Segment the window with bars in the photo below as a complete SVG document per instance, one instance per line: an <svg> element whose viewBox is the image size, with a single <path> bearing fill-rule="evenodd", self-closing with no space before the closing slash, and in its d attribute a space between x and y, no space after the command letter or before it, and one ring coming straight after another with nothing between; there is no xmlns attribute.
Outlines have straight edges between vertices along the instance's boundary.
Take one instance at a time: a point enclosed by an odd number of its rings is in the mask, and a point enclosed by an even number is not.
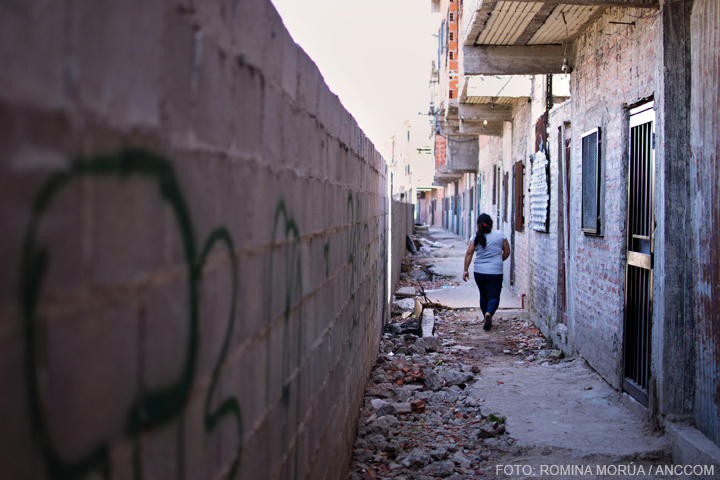
<svg viewBox="0 0 720 480"><path fill-rule="evenodd" d="M454 41L454 32L450 32L449 35L449 41L452 42Z"/></svg>
<svg viewBox="0 0 720 480"><path fill-rule="evenodd" d="M582 217L581 226L584 233L592 235L599 235L601 232L601 211L600 206L601 178L601 129L598 127L583 134L582 139Z"/></svg>

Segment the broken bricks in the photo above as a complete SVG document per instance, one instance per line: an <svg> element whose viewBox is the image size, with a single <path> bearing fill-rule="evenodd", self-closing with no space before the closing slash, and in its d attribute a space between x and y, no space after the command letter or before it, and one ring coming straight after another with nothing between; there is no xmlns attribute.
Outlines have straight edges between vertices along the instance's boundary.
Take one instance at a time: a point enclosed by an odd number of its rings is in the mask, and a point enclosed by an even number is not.
<svg viewBox="0 0 720 480"><path fill-rule="evenodd" d="M420 399L410 402L411 409L411 413L414 413L419 414L424 413L425 409L425 401L421 399Z"/></svg>

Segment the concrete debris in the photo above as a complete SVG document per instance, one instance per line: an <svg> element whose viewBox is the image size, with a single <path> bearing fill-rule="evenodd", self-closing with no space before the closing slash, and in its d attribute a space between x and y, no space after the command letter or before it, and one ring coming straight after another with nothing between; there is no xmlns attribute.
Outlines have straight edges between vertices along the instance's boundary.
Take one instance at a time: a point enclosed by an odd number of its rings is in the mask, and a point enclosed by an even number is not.
<svg viewBox="0 0 720 480"><path fill-rule="evenodd" d="M406 286L408 287L402 287L398 289L395 293L395 297L398 299L401 299L410 297L414 297L416 294L416 290L415 288L411 286Z"/></svg>
<svg viewBox="0 0 720 480"><path fill-rule="evenodd" d="M579 359L565 358L562 346L545 339L538 328L528 321L528 314L520 310L497 311L491 332L484 332L482 316L478 309L466 308L459 310L424 303L423 320L432 312L434 321L432 334L411 331L402 324L414 319L414 298L404 308L392 305L390 326L383 335L359 415L356 440L349 475L349 479L444 480L468 480L472 478L516 478L496 474L497 465L546 465L569 465L577 462L662 464L671 461L663 439L644 431L642 424L618 404L617 394ZM400 284L418 289L420 300L430 280L428 265L411 265L404 262ZM457 240L457 254L446 264L461 265L467 243ZM414 259L417 263L433 261L420 253ZM561 343L564 330L558 327L555 331ZM411 314L410 318L402 318L403 310Z"/></svg>
<svg viewBox="0 0 720 480"><path fill-rule="evenodd" d="M454 466L453 462L449 461L443 461L441 462L435 462L428 466L426 470L430 474L435 477L439 477L444 478L448 477L454 473Z"/></svg>
<svg viewBox="0 0 720 480"><path fill-rule="evenodd" d="M394 300L393 304L404 310L413 310L415 307L415 302L413 298L400 298L402 299Z"/></svg>
<svg viewBox="0 0 720 480"><path fill-rule="evenodd" d="M481 432L488 430L486 438L501 438L500 434L481 410L483 400L471 393L469 388L480 374L480 368L475 365L467 365L458 353L441 346L439 337L422 337L408 333L395 335L387 333L382 336L378 355L365 392L365 401L360 413L350 478L445 479L468 479L489 468L490 451L481 436Z"/></svg>

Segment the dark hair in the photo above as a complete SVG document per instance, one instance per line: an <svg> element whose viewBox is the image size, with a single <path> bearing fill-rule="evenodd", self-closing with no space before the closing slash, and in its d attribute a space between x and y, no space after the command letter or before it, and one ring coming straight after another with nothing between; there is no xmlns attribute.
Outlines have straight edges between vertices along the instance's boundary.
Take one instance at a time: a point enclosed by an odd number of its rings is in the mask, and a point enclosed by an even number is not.
<svg viewBox="0 0 720 480"><path fill-rule="evenodd" d="M483 213L477 217L477 231L475 237L474 245L477 249L478 244L485 248L487 240L485 234L490 233L492 228L493 224L492 218L487 214Z"/></svg>

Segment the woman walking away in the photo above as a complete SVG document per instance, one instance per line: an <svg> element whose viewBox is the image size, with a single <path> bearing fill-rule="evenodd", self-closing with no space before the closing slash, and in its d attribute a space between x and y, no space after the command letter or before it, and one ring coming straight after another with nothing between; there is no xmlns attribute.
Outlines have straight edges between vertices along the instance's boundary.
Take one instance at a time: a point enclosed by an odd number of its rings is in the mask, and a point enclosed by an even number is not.
<svg viewBox="0 0 720 480"><path fill-rule="evenodd" d="M482 213L477 220L477 232L470 241L464 260L463 280L467 281L469 277L468 269L474 252L475 256L474 269L474 277L480 293L480 307L484 317L484 330L489 331L492 325L492 318L498 308L503 279L503 261L510 256L510 247L505 235L502 231L492 229L493 222L490 216Z"/></svg>

